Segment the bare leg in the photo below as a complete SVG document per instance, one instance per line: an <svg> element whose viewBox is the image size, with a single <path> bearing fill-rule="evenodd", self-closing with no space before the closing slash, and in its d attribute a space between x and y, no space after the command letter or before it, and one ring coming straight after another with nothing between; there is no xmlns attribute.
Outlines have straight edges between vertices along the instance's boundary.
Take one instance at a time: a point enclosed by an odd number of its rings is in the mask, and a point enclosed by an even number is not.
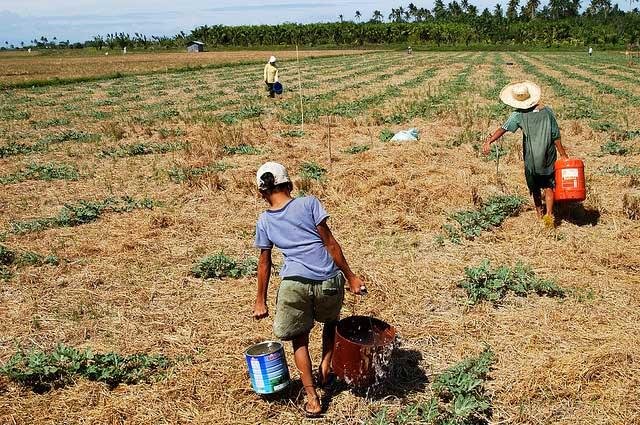
<svg viewBox="0 0 640 425"><path fill-rule="evenodd" d="M534 204L538 218L542 218L544 214L544 207L543 209L541 194L539 190L537 190L532 192L532 196L533 198Z"/></svg>
<svg viewBox="0 0 640 425"><path fill-rule="evenodd" d="M322 359L319 370L319 380L321 385L325 384L330 372L335 340L336 322L329 322L324 324L323 328L322 345Z"/></svg>
<svg viewBox="0 0 640 425"><path fill-rule="evenodd" d="M546 214L551 217L553 218L554 214L553 215L554 197L554 193L553 189L549 188L545 188L544 191L546 207Z"/></svg>
<svg viewBox="0 0 640 425"><path fill-rule="evenodd" d="M309 334L306 333L293 339L294 358L297 367L300 373L301 380L307 395L307 401L306 410L311 413L320 413L322 409L321 406L320 401L313 382L312 370L312 366L308 348L309 338Z"/></svg>

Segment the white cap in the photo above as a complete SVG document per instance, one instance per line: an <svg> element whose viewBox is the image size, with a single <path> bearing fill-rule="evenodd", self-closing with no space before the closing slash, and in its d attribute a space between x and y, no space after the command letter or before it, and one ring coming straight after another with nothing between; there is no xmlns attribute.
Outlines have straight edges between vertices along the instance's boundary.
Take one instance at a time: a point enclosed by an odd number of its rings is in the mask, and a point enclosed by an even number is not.
<svg viewBox="0 0 640 425"><path fill-rule="evenodd" d="M263 183L261 179L262 175L268 172L274 176L274 184L277 185L291 182L287 171L285 167L281 164L274 162L267 162L261 166L258 170L256 174L256 182L259 189L263 189Z"/></svg>
<svg viewBox="0 0 640 425"><path fill-rule="evenodd" d="M276 58L275 56L271 56L269 60L269 63L274 63L276 62Z"/></svg>

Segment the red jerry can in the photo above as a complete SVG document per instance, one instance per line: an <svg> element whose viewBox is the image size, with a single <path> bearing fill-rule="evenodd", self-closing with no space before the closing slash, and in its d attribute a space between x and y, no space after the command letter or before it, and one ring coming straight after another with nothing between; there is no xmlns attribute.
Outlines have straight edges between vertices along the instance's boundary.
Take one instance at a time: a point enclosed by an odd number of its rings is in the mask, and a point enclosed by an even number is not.
<svg viewBox="0 0 640 425"><path fill-rule="evenodd" d="M555 162L555 183L554 200L560 202L580 202L586 200L586 190L584 170L584 164L582 160L573 158L567 159L560 159Z"/></svg>

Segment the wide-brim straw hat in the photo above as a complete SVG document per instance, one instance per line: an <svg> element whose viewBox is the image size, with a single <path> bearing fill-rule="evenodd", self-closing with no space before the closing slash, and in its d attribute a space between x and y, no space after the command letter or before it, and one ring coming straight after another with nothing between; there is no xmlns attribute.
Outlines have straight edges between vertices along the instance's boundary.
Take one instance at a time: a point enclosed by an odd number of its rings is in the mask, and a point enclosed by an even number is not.
<svg viewBox="0 0 640 425"><path fill-rule="evenodd" d="M541 96L541 88L535 83L528 81L524 81L522 82L512 83L503 88L500 94L501 101L506 104L517 109L527 109L531 108L539 103Z"/></svg>

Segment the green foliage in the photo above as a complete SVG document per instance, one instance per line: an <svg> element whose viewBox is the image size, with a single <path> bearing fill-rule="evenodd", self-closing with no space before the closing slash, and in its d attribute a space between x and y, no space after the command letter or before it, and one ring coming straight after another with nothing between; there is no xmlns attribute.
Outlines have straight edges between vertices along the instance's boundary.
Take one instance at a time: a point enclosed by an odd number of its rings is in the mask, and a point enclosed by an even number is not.
<svg viewBox="0 0 640 425"><path fill-rule="evenodd" d="M504 147L500 144L493 144L491 147L489 155L485 156L485 161L497 161L501 158L505 157L508 153L509 152L508 148Z"/></svg>
<svg viewBox="0 0 640 425"><path fill-rule="evenodd" d="M327 170L323 168L315 162L306 162L301 164L300 169L300 175L303 179L310 180L322 181L325 177Z"/></svg>
<svg viewBox="0 0 640 425"><path fill-rule="evenodd" d="M356 145L348 148L344 150L344 153L353 154L357 154L368 151L371 147L368 145Z"/></svg>
<svg viewBox="0 0 640 425"><path fill-rule="evenodd" d="M630 166L624 165L617 164L598 168L600 172L606 174L613 174L621 176L640 176L640 166Z"/></svg>
<svg viewBox="0 0 640 425"><path fill-rule="evenodd" d="M305 133L301 130L287 130L289 131L284 131L279 134L283 137L294 138L296 138L303 137Z"/></svg>
<svg viewBox="0 0 640 425"><path fill-rule="evenodd" d="M492 269L488 260L483 260L478 266L465 268L465 279L459 282L458 286L466 290L469 304L473 305L485 300L497 304L511 291L517 295L525 297L531 293L553 297L564 297L566 292L552 281L538 278L529 266L519 263L513 268L502 266L496 269Z"/></svg>
<svg viewBox="0 0 640 425"><path fill-rule="evenodd" d="M447 369L435 379L431 387L436 396L425 402L409 404L403 407L394 415L389 413L387 409L382 409L366 422L367 425L409 425L420 424L443 425L478 425L487 423L491 415L491 399L485 387L491 367L495 360L493 352L488 347L476 357L466 359L459 363Z"/></svg>
<svg viewBox="0 0 640 425"><path fill-rule="evenodd" d="M41 152L47 149L47 146L43 144L38 144L38 143L30 145L15 142L11 141L5 145L0 147L0 158L11 156L22 155L30 154L36 152Z"/></svg>
<svg viewBox="0 0 640 425"><path fill-rule="evenodd" d="M55 118L53 119L46 120L40 121L36 121L32 122L32 126L36 129L42 129L50 127L59 126L64 126L69 124L70 122L68 119L64 118Z"/></svg>
<svg viewBox="0 0 640 425"><path fill-rule="evenodd" d="M236 278L253 275L257 269L257 259L251 257L241 261L234 260L226 255L221 251L213 255L208 256L200 260L191 270L191 274L197 278L210 279L221 279L225 277Z"/></svg>
<svg viewBox="0 0 640 425"><path fill-rule="evenodd" d="M47 163L41 164L31 163L24 169L18 172L0 177L0 184L7 184L14 183L26 180L43 180L47 181L54 180L78 180L79 174L77 170L72 165L66 164Z"/></svg>
<svg viewBox="0 0 640 425"><path fill-rule="evenodd" d="M620 141L616 140L609 140L600 146L601 151L603 154L616 155L624 156L631 152L629 148L623 145Z"/></svg>
<svg viewBox="0 0 640 425"><path fill-rule="evenodd" d="M222 162L216 163L201 167L175 167L168 170L169 178L175 183L182 183L205 174L213 173L217 172L224 171L231 167L230 165Z"/></svg>
<svg viewBox="0 0 640 425"><path fill-rule="evenodd" d="M120 213L129 212L135 209L152 209L154 204L152 200L146 199L136 200L130 197L127 196L119 198L108 198L102 201L91 201L81 200L74 204L65 204L56 217L37 218L32 220L15 222L11 223L11 232L18 234L22 234L41 231L51 228L60 227L74 227L95 221L106 212Z"/></svg>
<svg viewBox="0 0 640 425"><path fill-rule="evenodd" d="M233 124L246 119L259 117L264 111L262 106L256 104L252 105L247 105L243 106L239 111L227 113L221 116L221 121L226 124Z"/></svg>
<svg viewBox="0 0 640 425"><path fill-rule="evenodd" d="M122 145L117 148L102 149L98 155L101 157L119 158L155 154L162 154L180 150L184 148L184 144L180 143L149 144L145 143L134 143L136 144Z"/></svg>
<svg viewBox="0 0 640 425"><path fill-rule="evenodd" d="M494 361L494 354L488 347L477 357L464 360L443 372L434 382L432 387L437 396L442 400L448 402L445 410L436 417L434 423L439 424L477 424L486 423L491 411L491 398L486 392L485 383L489 372Z"/></svg>
<svg viewBox="0 0 640 425"><path fill-rule="evenodd" d="M482 137L483 133L481 131L466 129L455 138L450 142L451 146L455 147L460 146L466 144L470 144L477 143Z"/></svg>
<svg viewBox="0 0 640 425"><path fill-rule="evenodd" d="M237 155L235 154L246 155L257 155L262 153L261 150L251 145L245 144L242 144L234 146L223 146L224 153L231 155Z"/></svg>
<svg viewBox="0 0 640 425"><path fill-rule="evenodd" d="M471 240L478 236L483 232L501 225L506 218L517 215L526 201L522 197L515 195L501 195L490 198L483 204L479 210L465 210L454 213L450 218L458 225L448 224L442 226L451 242L457 243L461 242L461 237Z"/></svg>
<svg viewBox="0 0 640 425"><path fill-rule="evenodd" d="M71 384L77 377L83 377L87 379L106 383L109 387L114 388L121 383L134 384L151 380L170 366L169 360L163 355L136 354L125 356L112 352L103 354L93 353L90 349L80 350L60 344L49 352L39 350L21 351L14 354L0 369L0 374L11 380L40 393Z"/></svg>
<svg viewBox="0 0 640 425"><path fill-rule="evenodd" d="M386 142L392 139L395 134L394 132L386 128L380 132L379 139L381 140L379 141Z"/></svg>
<svg viewBox="0 0 640 425"><path fill-rule="evenodd" d="M617 131L619 127L615 124L610 122L607 122L595 121L590 123L590 126L593 130L603 132Z"/></svg>

